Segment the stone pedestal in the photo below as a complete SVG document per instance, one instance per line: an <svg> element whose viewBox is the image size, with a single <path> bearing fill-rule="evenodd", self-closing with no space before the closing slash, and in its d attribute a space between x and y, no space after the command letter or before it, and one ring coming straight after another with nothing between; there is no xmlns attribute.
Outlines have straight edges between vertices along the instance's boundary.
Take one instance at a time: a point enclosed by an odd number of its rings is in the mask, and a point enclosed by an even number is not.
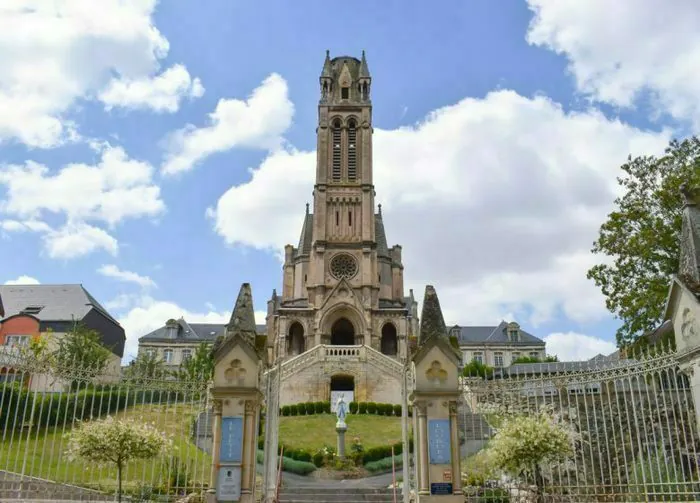
<svg viewBox="0 0 700 503"><path fill-rule="evenodd" d="M337 440L337 456L341 459L345 459L345 434L347 430L347 423L338 421L336 424Z"/></svg>

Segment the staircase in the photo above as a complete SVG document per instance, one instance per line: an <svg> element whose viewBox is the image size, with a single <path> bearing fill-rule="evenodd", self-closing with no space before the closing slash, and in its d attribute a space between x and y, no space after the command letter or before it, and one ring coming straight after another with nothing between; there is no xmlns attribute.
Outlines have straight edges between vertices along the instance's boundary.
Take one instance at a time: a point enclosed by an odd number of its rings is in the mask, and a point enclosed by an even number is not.
<svg viewBox="0 0 700 503"><path fill-rule="evenodd" d="M385 503L393 502L393 489L380 488L341 487L301 487L285 489L281 490L279 499L280 503ZM401 500L401 490L397 488L397 500Z"/></svg>
<svg viewBox="0 0 700 503"><path fill-rule="evenodd" d="M466 403L461 403L458 408L457 418L458 430L460 437L464 441L461 444L461 456L465 458L479 451L485 446L486 442L493 434L493 430L482 415L471 411L470 407Z"/></svg>

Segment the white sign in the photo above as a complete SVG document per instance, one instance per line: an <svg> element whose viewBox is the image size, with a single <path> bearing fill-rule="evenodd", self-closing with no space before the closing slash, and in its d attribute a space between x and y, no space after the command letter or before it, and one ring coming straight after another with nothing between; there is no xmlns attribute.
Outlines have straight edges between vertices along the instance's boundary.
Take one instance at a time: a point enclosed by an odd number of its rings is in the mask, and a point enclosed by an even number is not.
<svg viewBox="0 0 700 503"><path fill-rule="evenodd" d="M349 411L349 406L350 402L354 401L354 391L331 391L330 397L331 413L336 413L336 407L339 396L342 394Z"/></svg>
<svg viewBox="0 0 700 503"><path fill-rule="evenodd" d="M236 502L240 500L241 494L241 468L238 466L221 466L219 470L216 495L218 502Z"/></svg>

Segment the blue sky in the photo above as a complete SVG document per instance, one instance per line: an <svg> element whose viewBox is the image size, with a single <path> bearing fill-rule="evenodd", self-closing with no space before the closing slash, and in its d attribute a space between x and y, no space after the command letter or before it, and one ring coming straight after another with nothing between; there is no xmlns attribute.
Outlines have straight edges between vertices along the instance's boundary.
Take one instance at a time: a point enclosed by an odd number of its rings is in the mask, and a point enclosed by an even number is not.
<svg viewBox="0 0 700 503"><path fill-rule="evenodd" d="M251 281L257 310L263 310L273 288L281 288L280 248L297 241L305 203L311 200L319 76L326 48L333 56L366 53L373 80L376 201L383 203L389 242L403 244L406 282L419 298L426 282L436 285L448 323L489 324L513 317L563 358L585 358L611 349L617 323L605 310L603 298L584 274L599 258L589 255L591 244L615 197L615 175L628 154L659 153L670 138L696 131L700 77L682 62L700 58L700 11L692 1L620 0L612 10L601 0L528 0L428 2L358 2L330 7L326 2L237 1L163 2L106 0L98 6L67 0L52 3L28 0L0 10L0 109L0 204L0 282L82 283L123 322L129 338L128 355L135 351L135 340L170 317L183 315L190 321L225 321L242 281Z"/></svg>

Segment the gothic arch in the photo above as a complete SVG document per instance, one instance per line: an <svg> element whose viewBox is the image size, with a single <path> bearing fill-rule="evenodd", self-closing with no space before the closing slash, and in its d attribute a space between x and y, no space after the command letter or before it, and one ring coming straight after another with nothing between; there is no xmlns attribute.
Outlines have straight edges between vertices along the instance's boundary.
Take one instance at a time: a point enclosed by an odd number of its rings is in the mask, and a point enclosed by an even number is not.
<svg viewBox="0 0 700 503"><path fill-rule="evenodd" d="M330 342L330 338L333 326L340 319L345 318L353 325L356 344L363 340L366 329L362 314L353 306L347 303L340 303L331 307L322 315L319 326L324 337Z"/></svg>
<svg viewBox="0 0 700 503"><path fill-rule="evenodd" d="M288 340L288 355L293 356L301 354L305 351L305 334L303 325L298 321L293 321L289 327L287 336Z"/></svg>
<svg viewBox="0 0 700 503"><path fill-rule="evenodd" d="M398 338L396 326L391 322L387 322L382 326L381 333L381 341L380 345L381 353L390 356L396 356L398 353Z"/></svg>

